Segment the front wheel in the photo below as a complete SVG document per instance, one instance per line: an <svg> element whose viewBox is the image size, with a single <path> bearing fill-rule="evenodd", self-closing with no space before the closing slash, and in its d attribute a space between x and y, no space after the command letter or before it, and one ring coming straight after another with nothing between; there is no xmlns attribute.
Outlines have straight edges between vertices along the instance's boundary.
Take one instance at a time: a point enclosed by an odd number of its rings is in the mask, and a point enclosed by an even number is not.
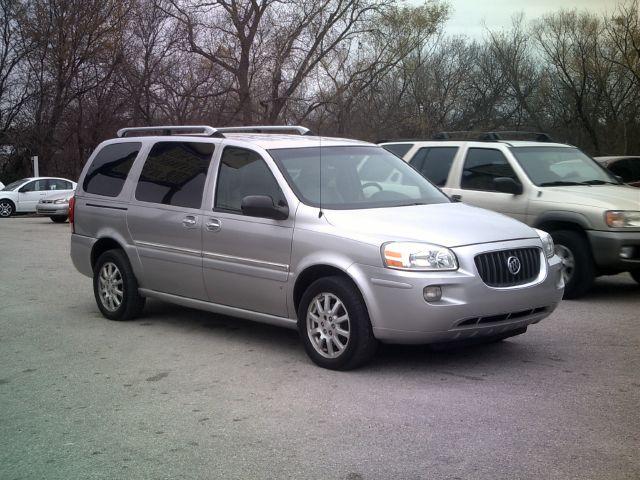
<svg viewBox="0 0 640 480"><path fill-rule="evenodd" d="M8 218L14 213L15 209L14 205L11 201L7 200L0 200L0 218Z"/></svg>
<svg viewBox="0 0 640 480"><path fill-rule="evenodd" d="M51 216L50 219L55 223L63 223L67 221L67 216Z"/></svg>
<svg viewBox="0 0 640 480"><path fill-rule="evenodd" d="M551 232L555 245L555 254L559 256L562 262L562 275L565 283L564 298L571 299L580 297L587 293L593 284L595 277L595 269L588 242L579 232L568 230L559 230Z"/></svg>
<svg viewBox="0 0 640 480"><path fill-rule="evenodd" d="M629 272L631 276L634 280L640 284L640 270L637 270Z"/></svg>
<svg viewBox="0 0 640 480"><path fill-rule="evenodd" d="M121 250L108 250L99 257L94 268L93 281L94 293L97 304L102 314L107 318L113 320L130 320L141 314L146 299L138 294L138 283L125 253Z"/></svg>
<svg viewBox="0 0 640 480"><path fill-rule="evenodd" d="M307 354L320 367L336 370L347 370L355 368L369 361L375 353L378 343L373 334L371 324L365 304L359 291L349 280L338 276L320 278L310 285L302 297L298 311L298 329Z"/></svg>

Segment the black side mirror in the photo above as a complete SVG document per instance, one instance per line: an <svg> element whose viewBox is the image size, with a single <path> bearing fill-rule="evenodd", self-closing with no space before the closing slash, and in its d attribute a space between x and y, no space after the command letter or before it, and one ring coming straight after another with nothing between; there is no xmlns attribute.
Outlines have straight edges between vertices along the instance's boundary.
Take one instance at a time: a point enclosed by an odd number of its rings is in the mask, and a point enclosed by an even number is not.
<svg viewBox="0 0 640 480"><path fill-rule="evenodd" d="M251 195L243 197L241 204L241 209L244 215L265 218L271 218L277 220L283 220L288 218L289 214L289 210L287 205L275 205L272 198L266 195Z"/></svg>
<svg viewBox="0 0 640 480"><path fill-rule="evenodd" d="M510 177L498 177L493 179L493 182L496 189L499 192L516 195L519 195L523 193L523 189L522 184Z"/></svg>

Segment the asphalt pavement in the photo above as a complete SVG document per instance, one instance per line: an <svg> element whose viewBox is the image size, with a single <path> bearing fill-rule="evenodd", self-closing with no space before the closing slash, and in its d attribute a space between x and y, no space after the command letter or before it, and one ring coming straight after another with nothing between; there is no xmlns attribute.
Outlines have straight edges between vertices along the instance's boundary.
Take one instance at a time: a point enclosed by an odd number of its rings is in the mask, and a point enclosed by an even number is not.
<svg viewBox="0 0 640 480"><path fill-rule="evenodd" d="M525 334L497 344L439 351L425 347L384 346L370 366L351 372L332 372L315 367L306 357L296 332L152 301L148 302L144 317L127 323L104 320L95 304L90 280L76 272L69 259L69 224L54 224L47 218L19 217L0 220L0 479L322 479L359 480L382 479L639 479L640 473L640 287L627 274L599 279L591 295L578 301L564 301L555 313Z"/></svg>

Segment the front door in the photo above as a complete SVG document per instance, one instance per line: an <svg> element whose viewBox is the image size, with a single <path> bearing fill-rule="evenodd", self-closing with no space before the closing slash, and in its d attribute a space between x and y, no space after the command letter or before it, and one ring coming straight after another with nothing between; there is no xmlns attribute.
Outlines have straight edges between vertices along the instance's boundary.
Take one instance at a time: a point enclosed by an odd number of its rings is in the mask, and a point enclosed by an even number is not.
<svg viewBox="0 0 640 480"><path fill-rule="evenodd" d="M23 212L31 212L36 210L37 203L42 199L45 198L48 193L48 179L38 179L27 183L20 188L18 192L18 201L16 207L16 211Z"/></svg>
<svg viewBox="0 0 640 480"><path fill-rule="evenodd" d="M203 218L201 209L204 187L214 148L212 143L196 142L162 141L153 145L142 169L132 201L127 212L127 225L135 243L143 271L141 282L141 287L175 295L203 300L207 300L202 277L202 226Z"/></svg>
<svg viewBox="0 0 640 480"><path fill-rule="evenodd" d="M241 209L242 198L249 195L269 195L276 204L286 201L283 193L267 164L260 154L249 149L227 146L222 153L214 198L214 209L203 220L203 260L205 285L210 301L219 304L280 316L287 316L286 293L286 284L288 276L293 230L293 214L286 221L244 216Z"/></svg>

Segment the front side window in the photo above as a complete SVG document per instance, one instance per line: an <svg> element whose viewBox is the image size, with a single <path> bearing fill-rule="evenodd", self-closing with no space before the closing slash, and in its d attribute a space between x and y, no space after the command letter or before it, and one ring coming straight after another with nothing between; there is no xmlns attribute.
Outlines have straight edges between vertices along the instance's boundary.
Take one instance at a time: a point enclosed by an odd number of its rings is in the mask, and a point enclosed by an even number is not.
<svg viewBox="0 0 640 480"><path fill-rule="evenodd" d="M331 209L351 209L401 206L420 204L445 203L449 201L441 192L401 159L382 148L370 146L337 146L335 147L312 147L277 149L269 151L297 196L304 202L309 205Z"/></svg>
<svg viewBox="0 0 640 480"><path fill-rule="evenodd" d="M30 182L25 185L20 189L22 193L26 193L30 192L47 190L47 180L43 179L35 180Z"/></svg>
<svg viewBox="0 0 640 480"><path fill-rule="evenodd" d="M623 182L630 183L640 181L640 159L623 159L611 163L608 168L613 173L621 178Z"/></svg>
<svg viewBox="0 0 640 480"><path fill-rule="evenodd" d="M426 147L420 149L412 159L410 163L415 168L424 176L437 186L445 186L455 156L458 149L457 147Z"/></svg>
<svg viewBox="0 0 640 480"><path fill-rule="evenodd" d="M254 195L266 195L271 197L275 205L286 205L286 200L276 180L263 159L257 152L237 147L226 147L222 155L216 188L215 203L216 209L237 213L241 213L242 200L245 196Z"/></svg>
<svg viewBox="0 0 640 480"><path fill-rule="evenodd" d="M539 186L566 186L577 185L620 184L614 177L592 159L575 147L536 147L512 147L511 150L516 159L533 183Z"/></svg>
<svg viewBox="0 0 640 480"><path fill-rule="evenodd" d="M83 183L83 190L88 193L111 197L119 196L129 172L141 147L141 143L127 142L125 143L117 143L108 145L102 148L95 157L85 176Z"/></svg>
<svg viewBox="0 0 640 480"><path fill-rule="evenodd" d="M136 199L145 202L189 208L200 208L207 174L214 148L214 144L197 142L175 142L169 141L155 143L149 153L139 178L135 194Z"/></svg>
<svg viewBox="0 0 640 480"><path fill-rule="evenodd" d="M517 182L520 183L518 178L502 152L496 149L474 148L469 148L465 161L461 181L461 188L470 190L493 191L498 191L495 186L494 179L504 177L511 178Z"/></svg>

